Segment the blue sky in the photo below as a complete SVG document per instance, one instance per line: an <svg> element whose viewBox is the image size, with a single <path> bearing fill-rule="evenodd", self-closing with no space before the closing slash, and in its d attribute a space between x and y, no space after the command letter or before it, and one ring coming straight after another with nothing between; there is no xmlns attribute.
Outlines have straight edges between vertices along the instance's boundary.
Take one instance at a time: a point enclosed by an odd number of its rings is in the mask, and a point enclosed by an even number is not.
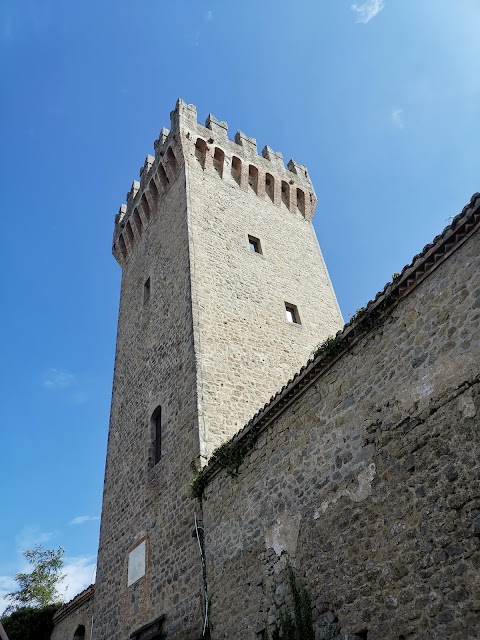
<svg viewBox="0 0 480 640"><path fill-rule="evenodd" d="M442 229L480 187L479 162L480 122L480 5L477 0L301 0L191 1L168 3L157 0L124 1L2 0L0 7L0 175L3 203L3 267L0 277L2 304L0 341L2 401L0 406L1 434L0 596L13 587L11 576L24 567L20 551L41 542L48 547L66 547L68 598L90 582L95 565L121 271L110 254L113 218L161 128L169 125L169 114L178 96L196 105L201 121L210 113L228 122L231 136L238 128L257 139L259 148L268 145L307 165L319 197L315 225L345 319L368 300Z"/></svg>

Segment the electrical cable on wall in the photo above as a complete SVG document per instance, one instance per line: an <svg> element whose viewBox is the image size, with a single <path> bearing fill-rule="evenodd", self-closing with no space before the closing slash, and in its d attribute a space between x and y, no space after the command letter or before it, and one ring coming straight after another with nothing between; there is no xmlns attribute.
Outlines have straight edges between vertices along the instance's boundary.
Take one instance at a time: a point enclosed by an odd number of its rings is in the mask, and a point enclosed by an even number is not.
<svg viewBox="0 0 480 640"><path fill-rule="evenodd" d="M196 535L201 557L203 573L204 581L204 591L205 605L204 624L202 634L203 638L208 627L208 606L209 606L207 589L206 584L206 565L201 540L200 542L199 530L196 513L194 514L195 528ZM204 528L200 527L203 532L204 534Z"/></svg>

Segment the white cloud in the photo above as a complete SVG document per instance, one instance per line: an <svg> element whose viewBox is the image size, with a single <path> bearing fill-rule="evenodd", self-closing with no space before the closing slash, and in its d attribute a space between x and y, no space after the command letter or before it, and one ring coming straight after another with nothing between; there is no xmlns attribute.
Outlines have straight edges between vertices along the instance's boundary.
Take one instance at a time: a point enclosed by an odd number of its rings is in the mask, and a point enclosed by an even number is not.
<svg viewBox="0 0 480 640"><path fill-rule="evenodd" d="M72 558L67 558L64 565L63 572L66 576L62 584L60 591L66 603L87 587L94 582L96 569L95 556L89 556L83 556Z"/></svg>
<svg viewBox="0 0 480 640"><path fill-rule="evenodd" d="M362 24L366 24L382 11L384 8L384 0L366 0L363 4L359 5L355 4L351 5L351 10L357 14L357 22Z"/></svg>
<svg viewBox="0 0 480 640"><path fill-rule="evenodd" d="M94 521L98 521L100 518L100 516L94 516L84 515L82 516L78 516L73 519L70 521L70 525L78 525L86 523L84 522Z"/></svg>
<svg viewBox="0 0 480 640"><path fill-rule="evenodd" d="M43 386L50 390L64 389L72 385L75 381L75 375L65 370L55 369L57 368L50 368L46 373L43 379Z"/></svg>
<svg viewBox="0 0 480 640"><path fill-rule="evenodd" d="M396 109L393 109L390 115L392 123L398 128L401 129L405 129L404 113L403 109L399 108L394 108Z"/></svg>
<svg viewBox="0 0 480 640"><path fill-rule="evenodd" d="M204 15L204 20L207 22L212 22L214 18L214 15L212 10L208 10Z"/></svg>

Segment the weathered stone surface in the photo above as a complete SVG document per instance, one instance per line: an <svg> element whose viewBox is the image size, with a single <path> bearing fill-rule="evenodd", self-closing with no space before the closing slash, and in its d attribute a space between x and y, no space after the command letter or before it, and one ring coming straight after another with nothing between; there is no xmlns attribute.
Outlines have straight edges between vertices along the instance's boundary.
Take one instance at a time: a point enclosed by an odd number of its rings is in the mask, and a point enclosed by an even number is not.
<svg viewBox="0 0 480 640"><path fill-rule="evenodd" d="M480 442L480 312L475 303L479 293L480 254L478 234L469 240L396 307L389 319L359 342L268 427L233 479L222 470L212 477L205 493L204 508L209 590L213 602L211 616L215 638L252 637L255 624L273 624L285 606L278 597L279 587L286 588L284 565L287 556L311 594L316 639L356 637L387 640L441 638L477 638L480 627L480 580L478 572L480 553L480 485L479 476ZM281 531L280 522L299 522L299 535L294 548L280 545L272 531ZM241 608L232 610L232 600L243 602ZM261 589L250 586L261 581Z"/></svg>

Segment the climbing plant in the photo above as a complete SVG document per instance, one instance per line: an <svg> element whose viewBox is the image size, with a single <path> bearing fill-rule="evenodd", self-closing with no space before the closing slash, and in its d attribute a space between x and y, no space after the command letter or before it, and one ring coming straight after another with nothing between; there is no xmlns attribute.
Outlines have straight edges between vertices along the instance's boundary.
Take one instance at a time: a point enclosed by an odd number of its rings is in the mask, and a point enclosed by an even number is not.
<svg viewBox="0 0 480 640"><path fill-rule="evenodd" d="M293 570L289 564L287 564L287 573L290 590L292 598L292 606L288 609L280 614L280 618L272 633L272 640L315 640L315 634L313 626L311 600L304 586L295 576Z"/></svg>
<svg viewBox="0 0 480 640"><path fill-rule="evenodd" d="M213 451L209 461L209 467L215 466L226 470L227 474L233 477L237 475L240 466L247 455L253 448L258 438L259 432L257 427L253 427L248 433L246 437L238 441L231 439L221 445ZM201 500L208 482L208 479L204 471L197 469L195 463L192 463L192 468L194 475L191 485L192 496Z"/></svg>
<svg viewBox="0 0 480 640"><path fill-rule="evenodd" d="M366 333L370 330L375 328L379 328L391 311L395 302L398 298L399 294L398 289L395 289L387 295L373 308L361 307L351 316L350 321L353 331L353 336L359 336ZM348 336L343 333L339 333L335 336L329 336L324 342L320 343L314 351L313 356L327 359L337 355L343 351L348 347Z"/></svg>

